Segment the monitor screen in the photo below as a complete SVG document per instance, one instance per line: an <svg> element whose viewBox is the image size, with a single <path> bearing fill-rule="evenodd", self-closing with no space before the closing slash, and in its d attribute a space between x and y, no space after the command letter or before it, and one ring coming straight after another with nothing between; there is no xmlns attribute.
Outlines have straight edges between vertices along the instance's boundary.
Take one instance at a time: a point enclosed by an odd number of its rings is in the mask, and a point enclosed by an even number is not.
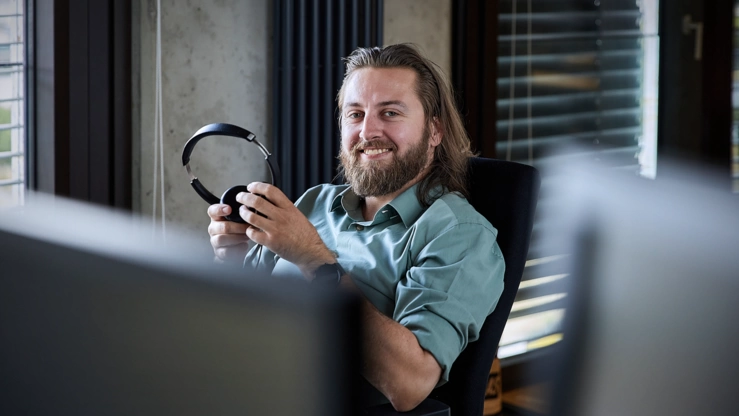
<svg viewBox="0 0 739 416"><path fill-rule="evenodd" d="M169 229L166 241L154 237L147 221L92 206L37 195L28 197L26 206L0 214L0 414L179 414L332 415L354 414L358 368L358 311L356 299L335 292L313 290L305 283L276 281L212 263L212 253L200 249L203 245Z"/></svg>
<svg viewBox="0 0 739 416"><path fill-rule="evenodd" d="M739 203L736 195L714 189L711 178L696 171L685 172L679 180L664 179L652 181L617 173L592 170L587 173L574 174L568 184L557 191L569 199L562 212L561 242L570 247L573 276L565 318L564 336L553 380L553 415L667 415L734 414L739 406L739 379L735 376L739 365L739 327L734 320L739 314Z"/></svg>

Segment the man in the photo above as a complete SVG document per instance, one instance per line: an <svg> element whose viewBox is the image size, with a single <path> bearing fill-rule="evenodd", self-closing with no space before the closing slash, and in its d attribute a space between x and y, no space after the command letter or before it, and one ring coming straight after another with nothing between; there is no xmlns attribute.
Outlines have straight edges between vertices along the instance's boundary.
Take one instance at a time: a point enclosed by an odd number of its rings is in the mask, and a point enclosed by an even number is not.
<svg viewBox="0 0 739 416"><path fill-rule="evenodd" d="M469 142L454 104L451 86L438 68L410 45L394 45L381 48L358 48L346 60L346 73L338 98L341 139L341 165L347 185L321 185L309 190L294 204L276 187L261 182L248 185L249 193L238 194L241 216L250 226L223 221L231 209L224 205L209 206L211 243L218 259L244 259L249 239L259 245L248 253L245 262L278 276L298 276L310 281L327 271L340 270L342 289L358 290L363 296L364 351L363 376L401 412L415 408L437 386L446 382L453 362L468 342L476 340L485 317L492 312L503 289L504 260L496 242L497 231L465 200Z"/></svg>

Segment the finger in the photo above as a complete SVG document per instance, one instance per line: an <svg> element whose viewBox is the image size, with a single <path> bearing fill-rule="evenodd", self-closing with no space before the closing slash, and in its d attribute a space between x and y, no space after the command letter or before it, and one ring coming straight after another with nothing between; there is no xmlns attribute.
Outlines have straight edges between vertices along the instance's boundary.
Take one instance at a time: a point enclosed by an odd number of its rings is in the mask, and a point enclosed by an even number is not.
<svg viewBox="0 0 739 416"><path fill-rule="evenodd" d="M208 228L208 232L211 236L223 234L238 234L242 235L245 234L246 230L249 226L249 224L242 224L229 221L212 220Z"/></svg>
<svg viewBox="0 0 739 416"><path fill-rule="evenodd" d="M281 208L283 208L294 205L280 189L273 185L261 182L253 182L246 186L248 191L255 194L262 195L274 205Z"/></svg>
<svg viewBox="0 0 739 416"><path fill-rule="evenodd" d="M214 204L209 206L207 212L210 218L214 220L225 221L224 216L231 214L231 207L227 205L223 204Z"/></svg>
<svg viewBox="0 0 739 416"><path fill-rule="evenodd" d="M249 239L245 232L242 234L222 234L211 236L211 245L215 248L234 246L248 243Z"/></svg>
<svg viewBox="0 0 739 416"><path fill-rule="evenodd" d="M239 210L239 214L243 220L252 226L260 229L261 230L268 231L272 229L271 224L269 218L252 211L246 205L242 205ZM248 236L248 228L246 231Z"/></svg>
<svg viewBox="0 0 739 416"><path fill-rule="evenodd" d="M262 230L258 228L254 227L250 227L246 232L246 234L250 240L257 244L264 245L267 243L267 234Z"/></svg>
<svg viewBox="0 0 739 416"><path fill-rule="evenodd" d="M261 196L253 193L244 192L237 194L237 201L249 208L251 208L257 211L268 218L272 216L275 211L276 207L269 201Z"/></svg>
<svg viewBox="0 0 739 416"><path fill-rule="evenodd" d="M241 245L226 247L219 248L214 250L215 256L219 259L225 261L238 260L242 260L248 251L248 244L243 244Z"/></svg>

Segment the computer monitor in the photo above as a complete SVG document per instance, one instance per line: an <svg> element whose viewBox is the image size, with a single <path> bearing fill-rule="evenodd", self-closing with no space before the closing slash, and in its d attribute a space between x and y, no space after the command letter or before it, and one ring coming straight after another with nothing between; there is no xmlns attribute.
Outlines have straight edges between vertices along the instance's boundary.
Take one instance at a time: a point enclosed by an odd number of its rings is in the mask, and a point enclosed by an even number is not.
<svg viewBox="0 0 739 416"><path fill-rule="evenodd" d="M298 282L280 282L212 263L212 253L169 228L166 243L153 236L147 220L61 199L30 195L24 208L0 212L0 414L78 414L141 415L151 414L338 415L354 414L358 368L358 306L356 298L333 291L319 290Z"/></svg>
<svg viewBox="0 0 739 416"><path fill-rule="evenodd" d="M681 180L660 179L652 181L618 173L590 170L570 174L568 184L554 191L570 202L563 205L560 241L571 248L573 277L565 320L564 336L553 374L552 415L668 415L735 414L739 408L739 327L735 320L739 313L739 195L730 195L728 190L716 190L711 177L692 169L681 175Z"/></svg>

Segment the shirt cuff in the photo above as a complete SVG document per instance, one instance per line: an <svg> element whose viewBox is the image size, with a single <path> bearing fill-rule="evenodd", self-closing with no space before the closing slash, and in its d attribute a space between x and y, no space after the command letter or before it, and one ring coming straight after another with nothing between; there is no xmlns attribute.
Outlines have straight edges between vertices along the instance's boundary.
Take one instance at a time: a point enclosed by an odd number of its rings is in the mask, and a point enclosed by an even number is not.
<svg viewBox="0 0 739 416"><path fill-rule="evenodd" d="M462 340L459 334L449 322L435 313L428 311L421 311L405 317L399 322L404 326L410 330L416 337L419 343L422 348L432 354L440 366L442 371L440 379L436 387L443 385L448 381L451 368L453 363L461 352L461 348ZM453 339L459 340L455 343L449 341Z"/></svg>

